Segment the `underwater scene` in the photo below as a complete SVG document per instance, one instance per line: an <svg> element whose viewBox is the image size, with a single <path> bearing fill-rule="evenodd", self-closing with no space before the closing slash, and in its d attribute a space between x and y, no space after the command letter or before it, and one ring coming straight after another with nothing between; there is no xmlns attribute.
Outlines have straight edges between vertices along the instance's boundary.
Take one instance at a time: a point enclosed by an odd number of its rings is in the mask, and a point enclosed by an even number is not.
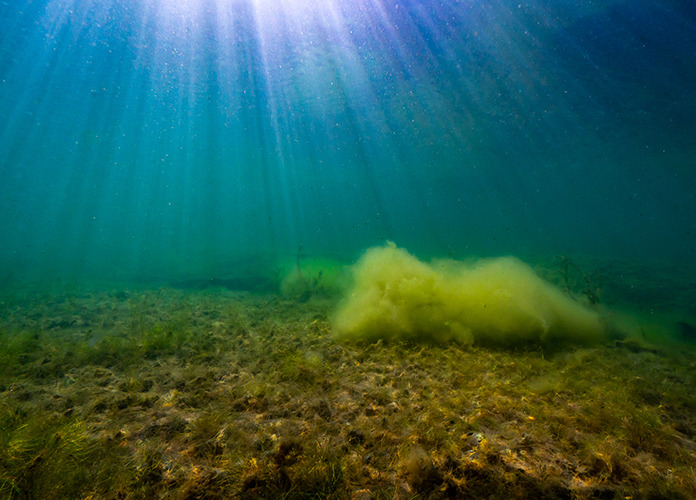
<svg viewBox="0 0 696 500"><path fill-rule="evenodd" d="M528 1L490 0L0 0L0 499L691 499L696 498L696 3L682 0Z"/></svg>

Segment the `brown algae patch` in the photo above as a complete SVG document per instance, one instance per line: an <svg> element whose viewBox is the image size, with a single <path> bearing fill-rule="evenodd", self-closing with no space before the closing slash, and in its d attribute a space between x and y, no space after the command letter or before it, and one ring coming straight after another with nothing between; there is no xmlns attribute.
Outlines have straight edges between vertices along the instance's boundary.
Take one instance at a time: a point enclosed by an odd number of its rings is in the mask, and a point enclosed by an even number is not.
<svg viewBox="0 0 696 500"><path fill-rule="evenodd" d="M460 343L337 342L327 318L335 304L326 300L295 301L218 289L197 291L164 290L43 296L2 304L0 363L0 496L8 498L463 498L596 498L633 497L692 498L696 496L696 411L694 347L687 343L673 347L609 341L588 347L551 348L540 345L488 349Z"/></svg>

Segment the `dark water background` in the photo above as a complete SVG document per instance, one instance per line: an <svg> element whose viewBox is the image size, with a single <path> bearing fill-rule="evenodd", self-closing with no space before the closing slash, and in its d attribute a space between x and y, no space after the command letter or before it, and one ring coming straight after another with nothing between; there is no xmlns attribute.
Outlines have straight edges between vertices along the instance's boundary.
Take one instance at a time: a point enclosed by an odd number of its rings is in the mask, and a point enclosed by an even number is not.
<svg viewBox="0 0 696 500"><path fill-rule="evenodd" d="M513 1L257 0L3 0L0 5L0 279L6 284L27 279L133 279L230 274L240 259L268 261L299 252L353 260L364 248L390 239L420 255L593 255L600 258L694 262L696 238L696 6L692 1L521 2Z"/></svg>

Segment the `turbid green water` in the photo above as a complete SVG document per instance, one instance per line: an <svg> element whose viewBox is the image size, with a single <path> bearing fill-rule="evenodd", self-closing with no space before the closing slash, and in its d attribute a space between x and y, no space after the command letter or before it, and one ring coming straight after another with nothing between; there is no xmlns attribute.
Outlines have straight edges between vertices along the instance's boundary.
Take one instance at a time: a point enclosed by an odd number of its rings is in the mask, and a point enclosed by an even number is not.
<svg viewBox="0 0 696 500"><path fill-rule="evenodd" d="M390 240L422 256L516 255L520 256L593 255L608 259L694 261L696 165L696 15L688 2L604 2L589 4L495 2L267 1L152 1L20 0L0 4L0 261L3 283L59 277L70 280L140 280L228 276L241 265L266 268L280 256L325 255L351 261L367 247Z"/></svg>

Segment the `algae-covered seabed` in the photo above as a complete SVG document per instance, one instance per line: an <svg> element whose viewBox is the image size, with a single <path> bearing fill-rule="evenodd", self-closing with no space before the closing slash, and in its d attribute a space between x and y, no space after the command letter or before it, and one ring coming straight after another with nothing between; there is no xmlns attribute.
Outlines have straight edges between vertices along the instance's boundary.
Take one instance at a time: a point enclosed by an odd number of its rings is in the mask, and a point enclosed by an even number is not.
<svg viewBox="0 0 696 500"><path fill-rule="evenodd" d="M2 301L0 368L0 496L6 498L512 498L696 498L696 346L684 340L648 338L586 346L527 345L514 347L344 342L332 338L330 316L337 298L302 296L302 302L272 293L261 294L218 288L194 289L156 288L7 293ZM567 260L554 268L541 269L540 274L593 300L630 303L644 311L692 313L696 291L680 269L668 269L669 275L605 266L602 272L571 275ZM587 287L593 280L602 281L597 289Z"/></svg>

